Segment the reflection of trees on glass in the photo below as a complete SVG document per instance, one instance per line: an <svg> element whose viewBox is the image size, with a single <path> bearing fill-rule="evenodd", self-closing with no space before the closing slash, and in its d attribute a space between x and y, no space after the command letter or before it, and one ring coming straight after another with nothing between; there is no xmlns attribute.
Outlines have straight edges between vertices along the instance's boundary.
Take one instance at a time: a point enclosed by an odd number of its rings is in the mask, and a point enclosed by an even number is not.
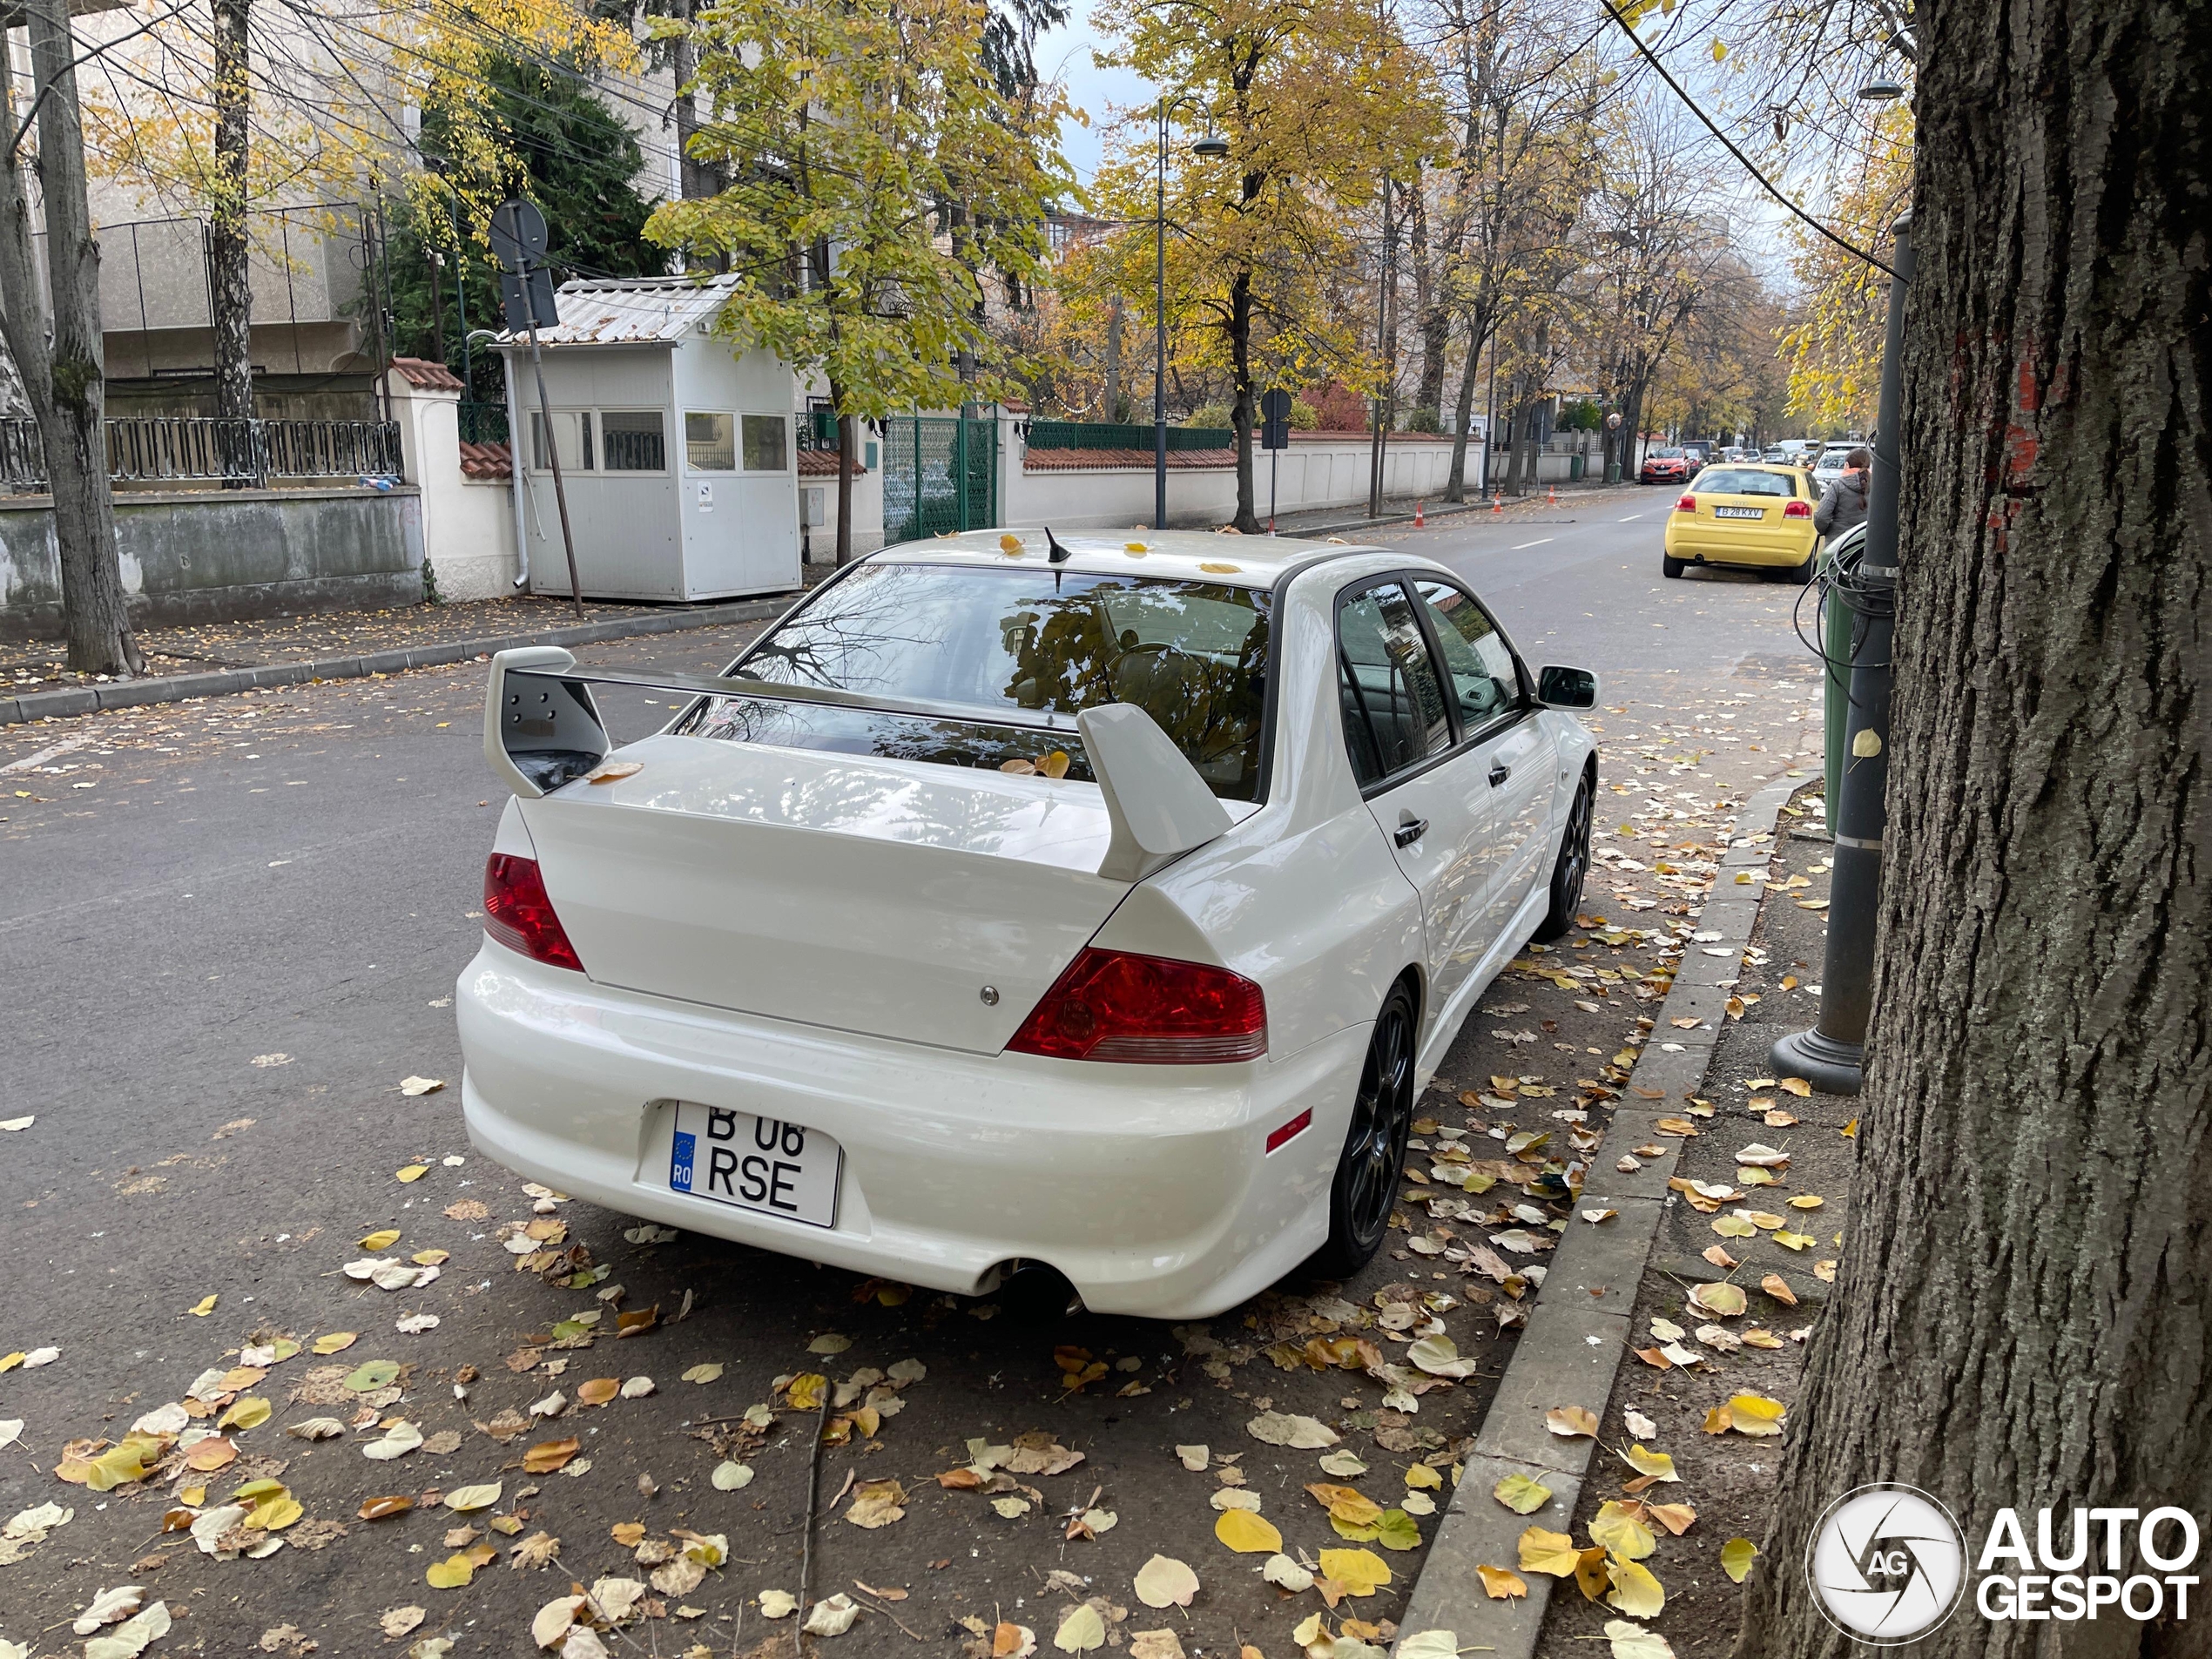
<svg viewBox="0 0 2212 1659"><path fill-rule="evenodd" d="M1257 794L1269 633L1268 595L1240 587L1139 577L964 566L865 565L829 588L738 659L733 676L974 706L982 717L1020 711L1070 715L1096 705L1122 701L1146 708L1218 795L1248 800ZM847 711L751 705L738 698L711 704L689 729L722 738L980 765L1069 750L1077 776L1088 776L1069 740L1014 730Z"/></svg>

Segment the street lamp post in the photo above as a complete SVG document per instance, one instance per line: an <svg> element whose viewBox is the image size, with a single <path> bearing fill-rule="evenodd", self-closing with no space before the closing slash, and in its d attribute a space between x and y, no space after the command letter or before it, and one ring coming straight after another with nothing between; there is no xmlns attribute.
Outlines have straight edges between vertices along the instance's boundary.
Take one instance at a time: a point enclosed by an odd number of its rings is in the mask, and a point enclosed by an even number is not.
<svg viewBox="0 0 2212 1659"><path fill-rule="evenodd" d="M1164 185L1169 148L1169 123L1171 113L1182 105L1197 101L1194 94L1185 93L1162 98L1157 105L1156 226L1156 341L1155 437L1156 529L1168 529L1166 470L1167 442L1164 408L1165 358L1164 211ZM1190 145L1191 153L1204 159L1220 158L1229 154L1229 145L1210 132Z"/></svg>

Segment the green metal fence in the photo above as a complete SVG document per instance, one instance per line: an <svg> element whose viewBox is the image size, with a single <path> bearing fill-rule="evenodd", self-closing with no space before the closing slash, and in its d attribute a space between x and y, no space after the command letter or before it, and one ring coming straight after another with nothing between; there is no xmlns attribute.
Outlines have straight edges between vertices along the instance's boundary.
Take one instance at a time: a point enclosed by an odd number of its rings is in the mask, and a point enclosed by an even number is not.
<svg viewBox="0 0 2212 1659"><path fill-rule="evenodd" d="M1155 428L1151 425L1033 421L1028 427L1028 447L1038 450L1102 449L1139 449L1150 453L1155 448ZM1170 426L1166 432L1168 450L1177 452L1223 449L1232 447L1236 439L1232 429Z"/></svg>
<svg viewBox="0 0 2212 1659"><path fill-rule="evenodd" d="M912 416L890 418L883 423L883 513L886 540L888 544L997 525L997 423L995 419L967 420L951 416Z"/></svg>

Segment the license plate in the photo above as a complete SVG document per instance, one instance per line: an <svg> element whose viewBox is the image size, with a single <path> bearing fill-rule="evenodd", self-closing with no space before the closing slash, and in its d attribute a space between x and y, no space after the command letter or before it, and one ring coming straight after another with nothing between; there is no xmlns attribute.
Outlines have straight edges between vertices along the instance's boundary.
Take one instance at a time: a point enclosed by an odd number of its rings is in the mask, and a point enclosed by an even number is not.
<svg viewBox="0 0 2212 1659"><path fill-rule="evenodd" d="M833 1138L795 1123L690 1103L678 1103L670 1177L671 1190L743 1209L826 1228L835 1224L843 1150Z"/></svg>
<svg viewBox="0 0 2212 1659"><path fill-rule="evenodd" d="M1713 510L1716 518L1729 518L1757 520L1764 518L1764 509L1745 507L1716 506Z"/></svg>

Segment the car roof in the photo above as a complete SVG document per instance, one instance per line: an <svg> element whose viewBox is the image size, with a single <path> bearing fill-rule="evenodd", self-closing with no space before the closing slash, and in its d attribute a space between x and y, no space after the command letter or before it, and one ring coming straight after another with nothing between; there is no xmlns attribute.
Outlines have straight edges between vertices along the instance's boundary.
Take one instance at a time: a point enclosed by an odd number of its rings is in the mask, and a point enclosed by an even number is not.
<svg viewBox="0 0 2212 1659"><path fill-rule="evenodd" d="M1217 532L1138 529L1068 530L1054 536L1070 556L1056 568L1087 574L1139 575L1157 578L1263 588L1271 587L1291 568L1316 561L1380 551L1375 545L1293 537L1244 536ZM1036 527L979 530L891 546L868 556L871 563L985 566L1049 565L1048 530Z"/></svg>

